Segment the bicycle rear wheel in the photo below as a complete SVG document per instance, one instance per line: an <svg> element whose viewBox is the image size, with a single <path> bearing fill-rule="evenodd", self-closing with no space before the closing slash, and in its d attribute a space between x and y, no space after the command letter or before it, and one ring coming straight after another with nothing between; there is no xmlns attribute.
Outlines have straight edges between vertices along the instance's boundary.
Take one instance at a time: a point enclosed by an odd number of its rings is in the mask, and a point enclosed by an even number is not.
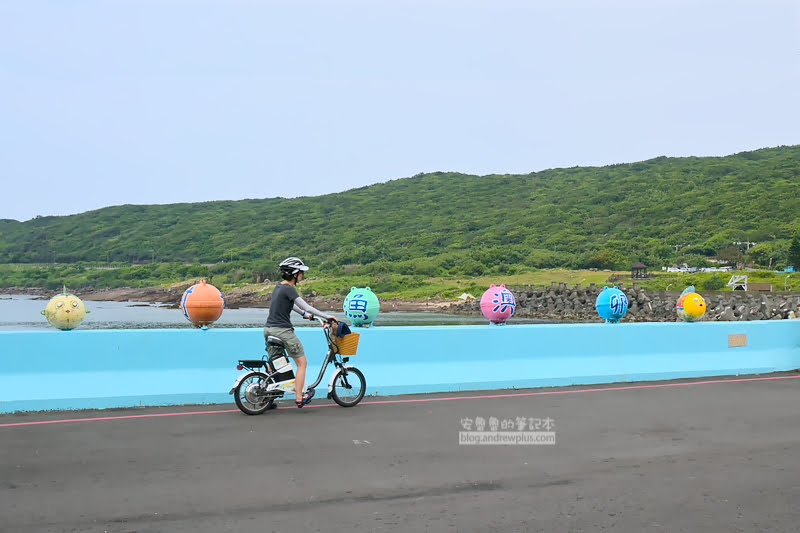
<svg viewBox="0 0 800 533"><path fill-rule="evenodd" d="M237 407L244 413L248 415L258 415L268 410L277 397L273 394L266 394L265 390L268 385L274 382L274 378L269 378L266 374L259 372L253 372L245 377L237 386L234 392L234 397Z"/></svg>
<svg viewBox="0 0 800 533"><path fill-rule="evenodd" d="M366 381L364 376L361 371L354 367L343 367L339 369L334 377L331 392L332 399L339 405L343 407L351 407L356 405L363 399L366 389Z"/></svg>

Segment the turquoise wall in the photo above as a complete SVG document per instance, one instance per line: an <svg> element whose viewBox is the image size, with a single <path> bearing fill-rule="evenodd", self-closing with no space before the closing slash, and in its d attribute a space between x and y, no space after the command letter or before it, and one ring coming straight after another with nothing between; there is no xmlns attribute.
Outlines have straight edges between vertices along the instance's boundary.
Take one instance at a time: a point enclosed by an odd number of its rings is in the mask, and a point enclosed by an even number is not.
<svg viewBox="0 0 800 533"><path fill-rule="evenodd" d="M722 375L762 373L800 368L800 319L742 322L658 323L389 327L362 329L359 354L350 359L367 377L368 394L395 394L604 383ZM212 329L28 331L0 332L0 412L233 402L227 393L239 372L235 367L239 358L261 358L264 346L261 328ZM316 378L326 347L320 328L297 328L309 358L309 378ZM729 347L729 334L746 334L747 346ZM327 386L327 376L318 390L322 394Z"/></svg>

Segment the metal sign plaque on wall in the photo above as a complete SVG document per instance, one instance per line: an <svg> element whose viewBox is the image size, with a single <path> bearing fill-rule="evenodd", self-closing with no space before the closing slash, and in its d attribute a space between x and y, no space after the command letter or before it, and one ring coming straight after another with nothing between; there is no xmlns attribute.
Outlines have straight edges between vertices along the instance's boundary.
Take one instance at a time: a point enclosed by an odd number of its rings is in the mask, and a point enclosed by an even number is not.
<svg viewBox="0 0 800 533"><path fill-rule="evenodd" d="M728 334L728 343L729 347L743 347L747 345L747 334Z"/></svg>

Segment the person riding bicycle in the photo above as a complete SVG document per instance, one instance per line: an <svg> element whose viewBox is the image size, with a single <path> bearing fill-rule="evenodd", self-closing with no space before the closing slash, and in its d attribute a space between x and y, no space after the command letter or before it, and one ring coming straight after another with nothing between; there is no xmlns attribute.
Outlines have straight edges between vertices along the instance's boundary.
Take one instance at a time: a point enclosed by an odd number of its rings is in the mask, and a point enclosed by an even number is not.
<svg viewBox="0 0 800 533"><path fill-rule="evenodd" d="M314 389L305 390L305 379L307 367L307 361L302 343L294 332L290 317L292 310L302 314L305 319L312 319L315 315L338 323L335 316L326 314L309 305L298 293L295 287L304 278L304 273L309 268L298 257L290 257L282 261L279 265L283 281L276 286L273 292L269 310L269 315L264 328L265 343L270 335L279 338L284 344L289 354L294 360L297 366L297 371L295 380L296 402L297 407L302 407L311 401L315 393Z"/></svg>

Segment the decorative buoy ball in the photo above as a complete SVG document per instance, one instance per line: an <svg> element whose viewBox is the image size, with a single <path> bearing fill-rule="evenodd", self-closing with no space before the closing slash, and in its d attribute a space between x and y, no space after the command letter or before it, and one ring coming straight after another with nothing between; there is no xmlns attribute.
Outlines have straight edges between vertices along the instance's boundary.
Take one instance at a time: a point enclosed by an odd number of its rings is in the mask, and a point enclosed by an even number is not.
<svg viewBox="0 0 800 533"><path fill-rule="evenodd" d="M51 325L61 330L71 330L78 326L84 319L87 311L82 300L73 294L64 292L52 298L48 303L42 313Z"/></svg>
<svg viewBox="0 0 800 533"><path fill-rule="evenodd" d="M689 292L681 295L678 300L676 306L676 310L679 317L686 322L692 322L701 318L706 313L707 307L703 298L700 294L693 292Z"/></svg>
<svg viewBox="0 0 800 533"><path fill-rule="evenodd" d="M595 305L597 311L601 318L610 323L615 323L625 316L627 312L629 304L627 297L623 291L616 287L604 287L597 297Z"/></svg>
<svg viewBox="0 0 800 533"><path fill-rule="evenodd" d="M484 315L491 323L498 324L503 324L515 313L516 304L514 296L504 285L496 286L492 284L484 293L479 304Z"/></svg>
<svg viewBox="0 0 800 533"><path fill-rule="evenodd" d="M372 291L370 287L361 288L353 287L344 301L343 310L346 317L351 321L354 326L369 326L376 318L380 310L380 306L378 298Z"/></svg>
<svg viewBox="0 0 800 533"><path fill-rule="evenodd" d="M184 315L190 322L199 327L206 326L217 320L222 314L224 307L224 298L220 291L213 285L208 284L206 280L201 280L200 282L188 288L184 293L181 299L180 307Z"/></svg>

